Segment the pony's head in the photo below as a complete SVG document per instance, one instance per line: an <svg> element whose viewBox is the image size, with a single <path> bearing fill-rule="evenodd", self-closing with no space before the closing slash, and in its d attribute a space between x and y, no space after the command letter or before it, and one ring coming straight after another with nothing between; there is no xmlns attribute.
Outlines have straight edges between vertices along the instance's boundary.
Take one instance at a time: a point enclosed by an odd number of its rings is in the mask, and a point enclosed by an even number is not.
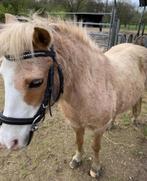
<svg viewBox="0 0 147 181"><path fill-rule="evenodd" d="M0 72L2 76L4 81L5 93L5 99L3 113L0 114L0 120L2 124L0 128L0 145L9 149L16 149L24 147L29 143L31 137L37 123L43 118L45 113L45 109L50 100L48 97L49 95L51 99L51 93L47 89L51 89L51 85L47 83L52 84L53 78L50 77L50 75L56 72L61 73L56 63L56 70L50 68L55 62L55 52L51 47L52 41L52 37L51 32L44 27L36 25L31 22L17 22L16 17L10 16L5 19L9 22L3 28L0 34L0 48L1 46L0 54L1 58L0 65Z"/></svg>

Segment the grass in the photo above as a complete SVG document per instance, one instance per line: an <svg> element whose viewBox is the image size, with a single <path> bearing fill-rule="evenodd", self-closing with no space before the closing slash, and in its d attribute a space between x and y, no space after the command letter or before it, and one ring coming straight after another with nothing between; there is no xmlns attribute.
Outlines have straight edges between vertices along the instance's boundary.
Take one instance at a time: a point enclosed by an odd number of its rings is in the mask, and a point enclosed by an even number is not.
<svg viewBox="0 0 147 181"><path fill-rule="evenodd" d="M123 32L128 32L137 33L138 27L138 25L127 25L126 27L123 25L120 26L120 31ZM147 33L147 27L146 25L144 33Z"/></svg>
<svg viewBox="0 0 147 181"><path fill-rule="evenodd" d="M144 125L143 130L143 134L147 139L147 125Z"/></svg>
<svg viewBox="0 0 147 181"><path fill-rule="evenodd" d="M123 123L126 127L127 126L131 124L131 119L128 113L124 113L121 117L122 121L123 119Z"/></svg>

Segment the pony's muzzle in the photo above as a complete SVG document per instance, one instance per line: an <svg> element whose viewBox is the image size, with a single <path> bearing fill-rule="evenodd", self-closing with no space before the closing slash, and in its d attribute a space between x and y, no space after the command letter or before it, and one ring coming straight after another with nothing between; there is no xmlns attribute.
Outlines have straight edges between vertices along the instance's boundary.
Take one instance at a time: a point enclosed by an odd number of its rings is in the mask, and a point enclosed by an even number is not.
<svg viewBox="0 0 147 181"><path fill-rule="evenodd" d="M19 148L19 143L17 139L13 139L15 140L12 140L10 144L8 145L10 146L3 145L5 144L0 144L0 149L4 149L7 148L11 150L18 150Z"/></svg>

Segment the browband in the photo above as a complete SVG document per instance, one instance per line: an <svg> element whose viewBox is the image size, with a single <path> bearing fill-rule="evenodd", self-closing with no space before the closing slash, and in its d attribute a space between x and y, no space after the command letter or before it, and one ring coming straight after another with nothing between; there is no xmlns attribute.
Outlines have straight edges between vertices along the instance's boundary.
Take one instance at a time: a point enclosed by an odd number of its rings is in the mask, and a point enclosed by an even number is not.
<svg viewBox="0 0 147 181"><path fill-rule="evenodd" d="M51 50L46 50L42 51L36 50L32 52L28 51L23 53L19 58L22 60L30 59L36 57L50 57L55 60L56 53L55 52L52 46L50 49ZM10 61L15 61L16 60L13 56L7 55L5 55L5 58Z"/></svg>

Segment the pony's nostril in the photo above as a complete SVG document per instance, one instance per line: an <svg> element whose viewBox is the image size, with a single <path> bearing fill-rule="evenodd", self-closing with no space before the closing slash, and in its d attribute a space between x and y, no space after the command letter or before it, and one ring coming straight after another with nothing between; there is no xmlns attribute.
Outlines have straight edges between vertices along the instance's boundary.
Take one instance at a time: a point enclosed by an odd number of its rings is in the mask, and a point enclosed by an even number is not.
<svg viewBox="0 0 147 181"><path fill-rule="evenodd" d="M18 144L18 140L16 139L15 138L12 142L12 148L16 148Z"/></svg>

